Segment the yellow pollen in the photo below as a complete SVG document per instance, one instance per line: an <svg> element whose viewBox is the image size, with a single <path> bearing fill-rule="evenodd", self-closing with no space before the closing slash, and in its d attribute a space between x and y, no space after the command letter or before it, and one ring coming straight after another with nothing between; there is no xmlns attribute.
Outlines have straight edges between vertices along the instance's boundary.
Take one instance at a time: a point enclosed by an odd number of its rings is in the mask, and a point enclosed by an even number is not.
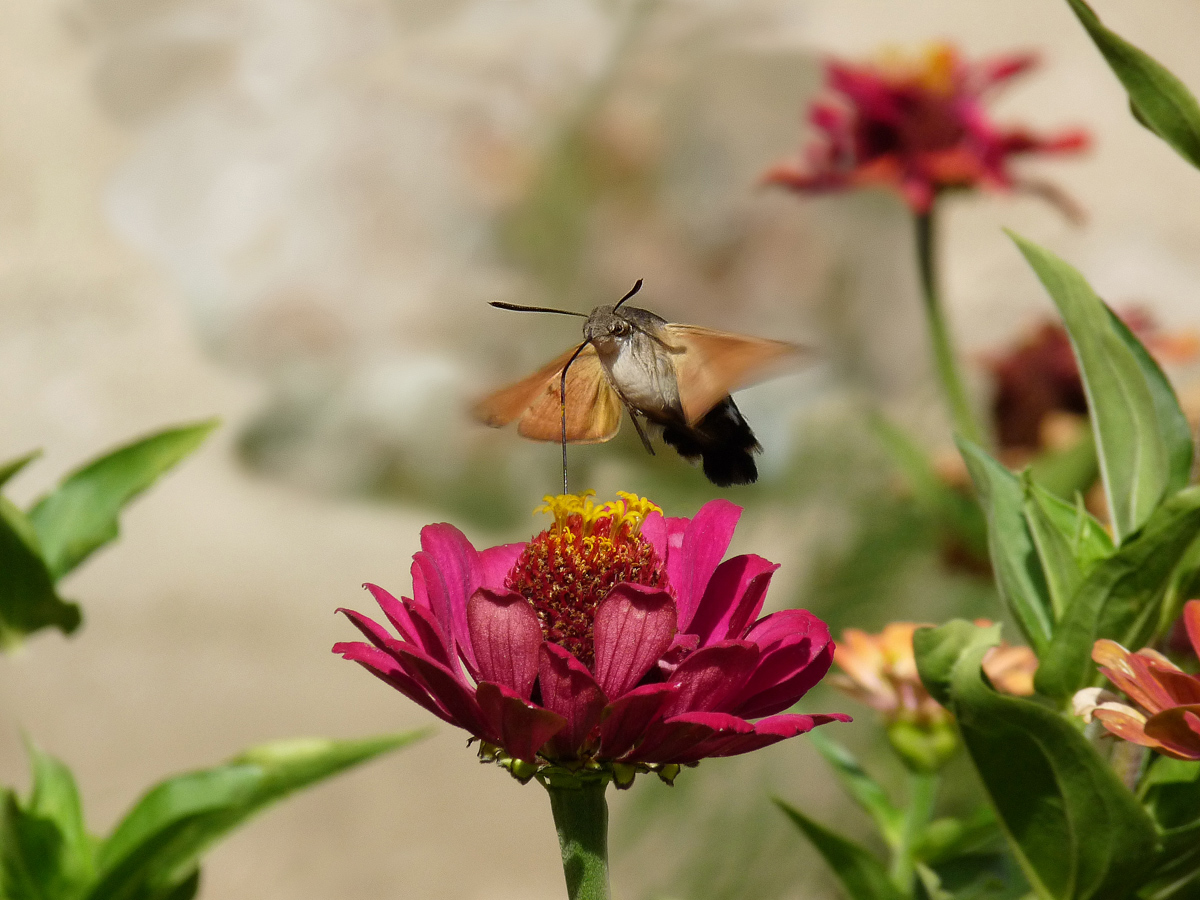
<svg viewBox="0 0 1200 900"><path fill-rule="evenodd" d="M618 499L598 505L594 501L595 492L590 490L582 494L548 495L543 498L543 505L536 509L534 513L550 513L555 519L554 529L562 534L568 543L574 543L575 535L568 527L568 522L572 516L578 516L583 546L587 551L611 549L611 542L615 540L624 532L629 538L638 535L643 521L652 513L662 514L662 509L647 499L628 492L617 492ZM600 520L608 520L608 534L593 534L594 527Z"/></svg>

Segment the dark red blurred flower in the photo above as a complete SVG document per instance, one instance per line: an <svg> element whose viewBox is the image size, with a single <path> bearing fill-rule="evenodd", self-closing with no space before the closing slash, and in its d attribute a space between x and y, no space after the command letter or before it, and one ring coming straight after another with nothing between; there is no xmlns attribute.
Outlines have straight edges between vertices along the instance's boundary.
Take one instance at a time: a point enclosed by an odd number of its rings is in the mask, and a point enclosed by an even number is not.
<svg viewBox="0 0 1200 900"><path fill-rule="evenodd" d="M362 614L342 609L369 642L336 644L334 651L360 664L433 714L481 739L484 758L518 760L531 767L561 764L599 768L676 765L747 752L805 732L830 721L850 721L846 714L804 715L783 713L827 673L835 649L824 622L805 610L785 610L758 619L775 565L750 554L722 561L741 509L721 499L706 504L693 519L665 518L650 502L624 493L621 500L596 507L587 495L546 498L556 522L529 542L477 551L456 528L443 523L422 530L422 550L413 558L413 598L397 599L379 587L367 585L400 638Z"/></svg>
<svg viewBox="0 0 1200 900"><path fill-rule="evenodd" d="M1047 430L1061 416L1085 417L1088 412L1085 392L1067 332L1059 322L1047 320L1037 326L1008 351L985 359L997 385L992 410L993 427L999 447L1004 451L1023 451L1031 455L1056 444ZM1120 317L1160 362L1183 362L1195 357L1200 347L1200 342L1194 333L1167 334L1160 331L1151 314L1144 309L1132 308L1121 312Z"/></svg>
<svg viewBox="0 0 1200 900"><path fill-rule="evenodd" d="M1151 748L1176 759L1200 760L1200 678L1186 673L1153 649L1144 649L1131 653L1110 639L1095 642L1092 656L1103 674L1135 703L1136 707L1116 702L1097 687L1085 689L1075 695L1075 710L1087 720L1098 718L1108 731L1127 741ZM1200 600L1192 600L1185 604L1183 618L1192 647L1200 654Z"/></svg>
<svg viewBox="0 0 1200 900"><path fill-rule="evenodd" d="M807 192L835 191L864 186L881 186L896 190L916 213L928 212L938 191L953 188L1029 189L1046 196L1074 216L1073 205L1050 185L1018 181L1009 170L1010 159L1018 155L1080 151L1090 143L1086 131L1076 129L1042 137L1022 128L1002 128L990 120L983 99L1000 85L1037 64L1033 54L1010 55L974 64L966 62L952 45L934 43L916 58L892 56L874 63L857 65L834 60L826 64L827 95L810 105L809 120L822 133L806 148L802 161L778 165L766 174L765 181Z"/></svg>

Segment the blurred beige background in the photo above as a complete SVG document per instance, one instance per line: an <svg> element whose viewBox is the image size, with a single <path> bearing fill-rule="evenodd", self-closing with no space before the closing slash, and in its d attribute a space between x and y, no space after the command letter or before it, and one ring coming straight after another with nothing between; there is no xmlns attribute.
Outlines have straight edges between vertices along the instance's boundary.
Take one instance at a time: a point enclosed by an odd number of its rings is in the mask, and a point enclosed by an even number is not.
<svg viewBox="0 0 1200 900"><path fill-rule="evenodd" d="M354 736L424 725L428 716L328 651L351 631L331 610L366 603L363 580L406 590L408 562L433 499L497 459L484 478L508 474L513 502L528 508L554 484L557 448L518 446L513 434L479 434L458 412L472 393L531 365L574 335L558 321L510 320L483 305L492 298L587 308L645 276L647 303L669 317L818 342L826 362L816 371L747 392L743 404L774 460L783 455L796 421L847 384L876 394L937 444L943 422L926 362L903 210L882 194L804 201L756 188L758 172L795 151L821 53L863 56L880 46L950 37L973 56L1033 47L1046 63L996 104L1001 120L1092 129L1096 148L1086 159L1028 164L1082 201L1091 219L1076 230L1035 199L993 196L950 201L946 290L955 328L968 357L1010 338L1049 305L999 228L1011 227L1072 259L1112 303L1146 302L1168 328L1200 325L1200 177L1128 117L1121 91L1063 5L1046 0L756 1L414 0L0 0L0 459L44 446L46 457L14 483L13 496L26 502L81 459L135 435L174 422L220 415L226 427L126 515L122 542L99 555L65 586L87 617L75 639L45 633L0 665L0 782L26 784L22 730L77 771L93 827L105 830L152 779L222 759L253 742L294 735ZM433 739L282 805L218 849L205 868L205 898L554 898L563 891L546 798L475 762L461 735L441 726ZM1185 0L1096 0L1108 23L1200 88L1200 7ZM705 763L747 776L747 791L804 794L806 804L832 803L810 750L800 740L764 752L785 782L760 784L754 763ZM747 519L736 545L784 561L783 596L804 569L800 542L815 513L790 520ZM615 863L618 896L645 897L687 838L683 826L674 846L625 850ZM825 877L798 839L787 848L797 897L828 889ZM472 527L479 543L522 536ZM552 223L539 251L521 236ZM407 495L406 505L363 498Z"/></svg>

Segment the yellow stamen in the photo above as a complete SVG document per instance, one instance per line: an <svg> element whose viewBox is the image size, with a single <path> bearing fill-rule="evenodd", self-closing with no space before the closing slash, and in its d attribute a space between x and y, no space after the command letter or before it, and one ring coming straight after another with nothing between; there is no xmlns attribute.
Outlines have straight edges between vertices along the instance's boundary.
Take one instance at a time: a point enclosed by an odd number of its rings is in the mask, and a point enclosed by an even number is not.
<svg viewBox="0 0 1200 900"><path fill-rule="evenodd" d="M535 514L546 513L553 515L555 522L554 528L561 532L567 530L568 520L573 516L579 516L581 521L580 530L586 541L594 539L592 531L598 521L609 519L609 534L599 536L601 541L613 541L626 529L631 536L639 533L642 522L653 513L662 514L662 509L647 499L628 492L616 492L619 499L599 505L594 504L595 491L589 490L582 494L548 495L543 498L543 505L535 509Z"/></svg>

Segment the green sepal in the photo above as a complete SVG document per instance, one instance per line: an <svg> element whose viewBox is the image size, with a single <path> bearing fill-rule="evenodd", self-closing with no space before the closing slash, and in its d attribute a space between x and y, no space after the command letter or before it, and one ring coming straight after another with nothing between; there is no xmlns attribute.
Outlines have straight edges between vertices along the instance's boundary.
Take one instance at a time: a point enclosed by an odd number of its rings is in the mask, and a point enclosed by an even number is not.
<svg viewBox="0 0 1200 900"><path fill-rule="evenodd" d="M888 725L886 732L889 744L907 768L915 772L936 773L949 761L958 750L959 742L953 725L949 722L926 725L903 721L897 721Z"/></svg>

